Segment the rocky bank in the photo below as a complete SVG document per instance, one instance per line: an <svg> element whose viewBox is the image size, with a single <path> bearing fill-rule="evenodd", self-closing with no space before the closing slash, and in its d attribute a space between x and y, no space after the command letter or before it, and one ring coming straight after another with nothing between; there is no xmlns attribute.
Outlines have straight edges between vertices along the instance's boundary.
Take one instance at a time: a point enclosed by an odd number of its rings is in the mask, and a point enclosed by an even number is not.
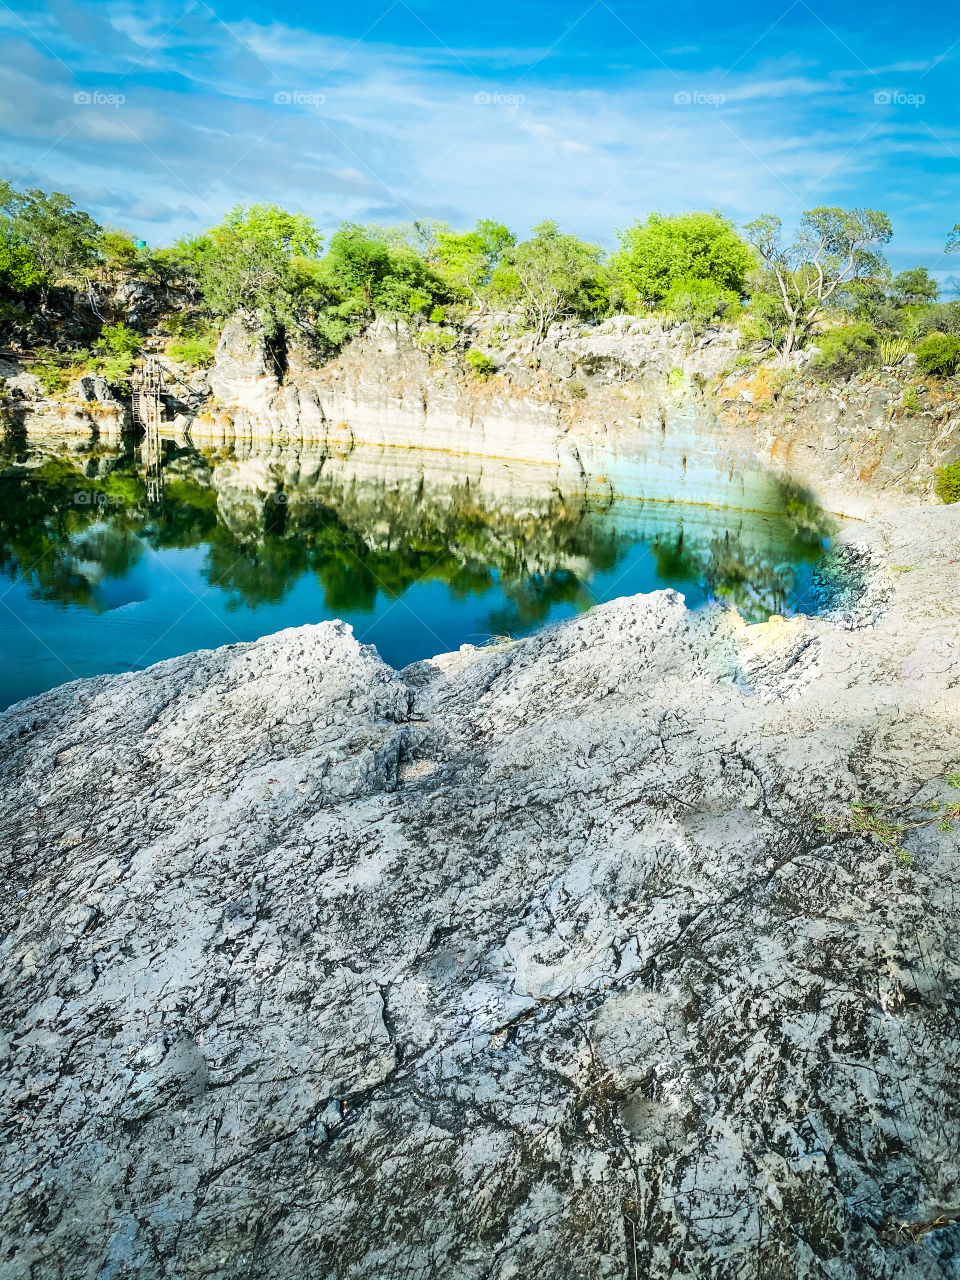
<svg viewBox="0 0 960 1280"><path fill-rule="evenodd" d="M629 496L777 511L797 489L833 513L863 518L891 507L931 502L935 468L960 459L960 408L947 386L908 386L912 362L830 385L811 376L805 352L793 362L773 361L759 368L739 350L737 330L716 327L695 335L685 326L665 328L656 321L620 316L595 326L556 325L535 352L525 337L507 337L509 317L488 317L460 337L461 348L432 361L406 326L379 321L328 360L291 345L279 361L260 332L236 318L225 325L212 369L199 372L168 365L168 417L174 431L187 431L198 445L307 444L339 456L359 445L426 449L549 465L562 485L606 483ZM0 361L6 420L28 433L96 432L111 439L129 427L129 409L99 378L80 379L68 397L45 399L28 369ZM473 377L462 364L468 346L490 355L497 372L486 383Z"/></svg>
<svg viewBox="0 0 960 1280"><path fill-rule="evenodd" d="M524 641L444 655L396 673L335 622L167 662L143 672L72 683L0 716L3 877L3 1280L238 1280L707 1280L937 1280L960 1277L958 833L928 821L905 834L909 865L871 835L821 829L859 799L893 806L953 803L960 752L960 510L897 511L849 534L838 552L849 588L830 615L751 626L719 607L692 614L672 591L614 602Z"/></svg>

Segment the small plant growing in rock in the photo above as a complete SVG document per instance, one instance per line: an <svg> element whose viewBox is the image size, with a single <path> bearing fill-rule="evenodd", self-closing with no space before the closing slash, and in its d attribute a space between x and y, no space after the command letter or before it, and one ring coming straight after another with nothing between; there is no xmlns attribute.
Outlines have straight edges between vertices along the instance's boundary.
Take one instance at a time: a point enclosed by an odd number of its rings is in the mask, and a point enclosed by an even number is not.
<svg viewBox="0 0 960 1280"><path fill-rule="evenodd" d="M902 363L909 351L909 341L905 338L883 338L880 343L880 362L883 367L895 367Z"/></svg>
<svg viewBox="0 0 960 1280"><path fill-rule="evenodd" d="M922 412L925 406L922 395L916 386L911 385L904 389L902 400L902 406L907 416L915 416Z"/></svg>
<svg viewBox="0 0 960 1280"><path fill-rule="evenodd" d="M912 857L901 845L907 832L936 824L940 831L949 831L960 818L960 802L944 805L937 800L921 805L907 803L885 804L857 800L851 803L846 813L837 815L815 814L818 831L829 834L859 835L876 840L880 845L894 854L899 864L906 867L912 865ZM946 776L943 780L952 788L960 791L960 771Z"/></svg>
<svg viewBox="0 0 960 1280"><path fill-rule="evenodd" d="M960 460L951 464L936 469L935 474L934 488L936 496L945 504L951 504L960 501Z"/></svg>
<svg viewBox="0 0 960 1280"><path fill-rule="evenodd" d="M417 345L428 353L431 365L442 365L444 356L456 345L457 338L455 332L437 325L430 325L421 330L416 339Z"/></svg>
<svg viewBox="0 0 960 1280"><path fill-rule="evenodd" d="M492 358L475 349L471 349L466 353L465 362L473 374L479 381L486 382L496 370L496 365Z"/></svg>
<svg viewBox="0 0 960 1280"><path fill-rule="evenodd" d="M586 398L587 394L587 389L582 381L575 379L567 382L567 391L571 398L575 400L582 400Z"/></svg>
<svg viewBox="0 0 960 1280"><path fill-rule="evenodd" d="M686 377L683 367L676 366L670 369L667 379L667 385L672 388L681 388L685 386L686 382Z"/></svg>

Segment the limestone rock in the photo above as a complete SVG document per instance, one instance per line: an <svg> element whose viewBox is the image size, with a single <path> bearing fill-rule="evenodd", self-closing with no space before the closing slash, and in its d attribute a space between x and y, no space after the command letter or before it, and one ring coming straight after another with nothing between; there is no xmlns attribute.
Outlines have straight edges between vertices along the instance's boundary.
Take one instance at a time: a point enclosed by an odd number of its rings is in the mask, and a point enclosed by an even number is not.
<svg viewBox="0 0 960 1280"><path fill-rule="evenodd" d="M214 364L209 374L209 387L212 394L227 406L242 404L247 411L254 414L269 410L271 399L278 390L279 382L275 367L269 357L262 328L235 316L225 323L216 351Z"/></svg>
<svg viewBox="0 0 960 1280"><path fill-rule="evenodd" d="M908 867L872 837L824 832L821 814L844 814L853 800L952 804L960 750L960 510L910 510L858 530L839 555L860 574L833 615L750 626L718 608L691 614L674 591L613 602L522 642L444 655L397 674L335 622L162 663L144 672L71 683L0 716L0 847L4 852L2 1277L311 1280L723 1279L758 1275L843 1280L946 1280L960 1275L958 836L932 822L907 833Z"/></svg>

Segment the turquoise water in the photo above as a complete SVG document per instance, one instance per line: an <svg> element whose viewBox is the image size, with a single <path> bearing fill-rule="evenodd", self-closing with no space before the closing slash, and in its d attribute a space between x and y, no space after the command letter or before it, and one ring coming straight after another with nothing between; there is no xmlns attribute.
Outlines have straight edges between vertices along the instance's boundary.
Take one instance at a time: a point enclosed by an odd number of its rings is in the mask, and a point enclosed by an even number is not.
<svg viewBox="0 0 960 1280"><path fill-rule="evenodd" d="M826 539L810 512L781 516L632 500L611 492L563 491L551 470L400 451L357 451L338 460L273 446L238 457L232 451L202 452L165 442L162 499L148 502L141 460L133 449L56 450L10 444L0 456L0 707L75 678L142 668L163 658L261 636L285 628L339 616L394 666L498 636L524 634L611 598L672 586L682 592L691 608L713 599L726 599L751 620L818 607L814 573Z"/></svg>

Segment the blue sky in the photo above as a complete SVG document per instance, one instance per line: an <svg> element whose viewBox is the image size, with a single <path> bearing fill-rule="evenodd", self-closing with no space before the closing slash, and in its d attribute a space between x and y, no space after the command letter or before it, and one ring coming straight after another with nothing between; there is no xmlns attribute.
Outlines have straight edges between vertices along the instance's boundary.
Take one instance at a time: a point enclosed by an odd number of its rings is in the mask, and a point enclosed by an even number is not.
<svg viewBox="0 0 960 1280"><path fill-rule="evenodd" d="M960 219L960 5L815 1L724 5L678 0L656 2L492 0L479 7L427 0L359 0L330 7L293 0L281 6L218 0L159 0L150 6L106 0L11 6L0 0L3 82L2 172L19 185L63 189L100 218L160 244L200 230L236 203L270 199L312 214L326 231L343 219L399 221L430 215L460 226L494 215L521 233L544 216L611 246L617 229L652 211L718 207L739 222L769 210L792 224L803 209L819 204L867 205L888 210L897 231L889 256L897 268L923 262L946 278L955 261L941 255L946 234Z"/></svg>

